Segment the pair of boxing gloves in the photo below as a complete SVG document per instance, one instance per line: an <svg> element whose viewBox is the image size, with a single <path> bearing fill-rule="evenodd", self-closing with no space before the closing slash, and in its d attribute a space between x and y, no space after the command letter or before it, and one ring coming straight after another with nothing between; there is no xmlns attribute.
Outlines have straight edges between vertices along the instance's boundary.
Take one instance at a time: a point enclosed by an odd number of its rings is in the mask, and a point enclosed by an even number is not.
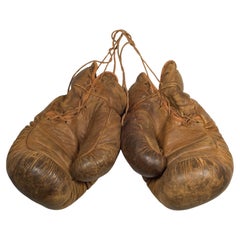
<svg viewBox="0 0 240 240"><path fill-rule="evenodd" d="M130 166L138 173L142 175L149 188L159 201L169 208L174 209L188 209L204 203L214 198L224 191L231 179L233 171L233 163L231 154L227 146L214 122L201 106L187 94L183 92L183 82L174 61L169 61L163 66L159 89L153 85L147 74L141 73L128 92L119 84L116 75L106 71L97 76L98 66L96 62L82 70L73 77L68 93L55 99L41 112L35 117L33 121L20 132L10 149L7 158L7 172L14 185L25 195L34 201L50 209L62 209L73 203L102 176L108 172L114 164L121 149Z"/></svg>

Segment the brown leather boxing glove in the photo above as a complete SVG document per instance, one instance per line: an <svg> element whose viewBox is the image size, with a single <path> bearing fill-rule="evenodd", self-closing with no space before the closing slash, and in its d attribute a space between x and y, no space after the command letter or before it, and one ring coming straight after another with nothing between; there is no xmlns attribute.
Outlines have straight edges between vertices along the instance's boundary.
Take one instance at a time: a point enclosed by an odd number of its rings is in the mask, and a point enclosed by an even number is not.
<svg viewBox="0 0 240 240"><path fill-rule="evenodd" d="M118 83L117 77L112 72L104 72L96 77L97 65L95 62L91 66L81 71L74 76L71 83L71 88L66 95L58 97L54 100L40 113L35 117L34 121L24 128L14 142L9 151L7 158L7 171L10 178L16 187L24 194L31 199L48 208L55 209L59 209L67 207L80 197L97 179L109 171L113 165L119 152L120 148L121 117L124 111L126 104L126 94L124 90Z"/></svg>
<svg viewBox="0 0 240 240"><path fill-rule="evenodd" d="M121 148L125 157L134 170L141 174L152 192L160 202L169 208L174 209L186 209L194 207L204 203L214 198L224 191L231 179L233 172L233 163L231 154L227 146L214 122L201 106L187 94L183 92L183 82L174 61L169 61L164 66L162 70L160 85L159 90L154 87L149 78L145 73L141 73L129 91L129 109L122 128L121 141Z"/></svg>

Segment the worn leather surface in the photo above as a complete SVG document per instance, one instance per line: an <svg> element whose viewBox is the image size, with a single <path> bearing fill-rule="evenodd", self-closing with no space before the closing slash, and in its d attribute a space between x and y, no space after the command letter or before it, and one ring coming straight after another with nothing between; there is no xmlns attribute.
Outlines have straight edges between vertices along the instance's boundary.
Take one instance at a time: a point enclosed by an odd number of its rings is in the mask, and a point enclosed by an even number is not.
<svg viewBox="0 0 240 240"><path fill-rule="evenodd" d="M159 90L153 85L148 77L145 73L141 73L129 90L129 109L122 128L121 143L121 148L124 155L128 162L136 172L142 175L149 188L159 201L169 208L174 209L186 209L194 207L204 203L214 198L224 191L231 179L233 172L233 163L231 154L215 123L201 106L187 94L183 92L183 82L180 74L174 61L169 61L164 66L162 70L160 85Z"/></svg>
<svg viewBox="0 0 240 240"><path fill-rule="evenodd" d="M90 67L86 68L77 74L73 79L71 83L71 88L66 95L60 96L54 100L40 113L35 118L31 123L22 130L10 149L7 159L7 171L12 181L19 190L28 197L48 208L55 209L60 209L66 207L71 204L76 200L100 177L107 173L113 165L116 159L120 149L121 118L126 106L126 94L123 88L119 84L116 76L110 72L105 72L96 77L97 64L93 63Z"/></svg>

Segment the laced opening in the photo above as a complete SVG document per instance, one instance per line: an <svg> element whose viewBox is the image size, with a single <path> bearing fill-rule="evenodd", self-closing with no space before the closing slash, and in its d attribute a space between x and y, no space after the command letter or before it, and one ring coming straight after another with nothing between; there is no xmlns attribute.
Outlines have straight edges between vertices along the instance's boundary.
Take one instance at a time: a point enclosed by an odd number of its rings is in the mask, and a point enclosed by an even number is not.
<svg viewBox="0 0 240 240"><path fill-rule="evenodd" d="M124 35L122 34L117 38L116 34L114 37L112 34L112 46L108 51L105 57L101 60L92 60L86 63L79 68L73 75L68 87L68 93L70 90L72 82L75 77L82 69L88 65L93 63L94 62L98 63L97 71L104 63L105 65L103 72L106 72L111 62L112 63L113 61L113 68L112 72L115 74L117 66L117 60L116 55L118 58L118 60L121 68L122 74L122 86L125 90L127 88L126 85L125 74L122 62L122 57L121 59L120 53L128 42L124 44L125 45L121 47L121 43L122 38Z"/></svg>
<svg viewBox="0 0 240 240"><path fill-rule="evenodd" d="M118 30L113 31L111 35L112 42L112 46L111 47L108 51L106 55L101 61L97 60L93 60L86 63L79 68L73 75L68 87L68 92L70 91L71 85L75 76L86 66L93 63L94 62L98 63L97 71L102 65L106 64L105 65L103 72L107 71L108 66L109 67L110 63L113 63L113 67L112 72L116 75L117 64L119 64L121 70L122 76L122 86L126 94L126 107L125 112L122 117L122 124L123 124L126 113L127 114L129 107L129 99L126 81L125 74L125 72L123 64L123 51L127 45L130 45L134 50L140 58L146 74L148 77L150 86L153 90L155 87L151 81L150 79L149 72L149 70L154 77L155 77L158 82L160 82L160 81L154 72L143 58L140 52L137 48L130 34L126 31L122 29L118 29Z"/></svg>

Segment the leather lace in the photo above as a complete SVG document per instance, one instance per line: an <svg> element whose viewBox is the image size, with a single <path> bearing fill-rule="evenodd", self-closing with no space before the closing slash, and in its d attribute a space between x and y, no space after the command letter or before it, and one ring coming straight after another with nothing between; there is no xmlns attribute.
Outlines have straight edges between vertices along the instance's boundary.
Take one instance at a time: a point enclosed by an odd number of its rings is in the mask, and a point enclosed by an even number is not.
<svg viewBox="0 0 240 240"><path fill-rule="evenodd" d="M140 52L136 46L130 34L126 31L122 29L119 29L112 32L111 37L112 41L112 45L108 51L105 57L101 60L92 60L86 63L79 68L73 75L68 87L68 91L70 91L71 85L74 78L84 67L94 62L98 63L98 69L103 65L105 65L104 72L109 68L110 63L113 63L113 67L112 71L115 75L117 67L117 64L119 64L122 74L122 86L126 94L126 109L124 114L122 117L122 124L124 119L124 118L128 111L129 105L129 100L127 87L125 75L125 70L123 64L123 51L127 45L130 45L134 50L140 58L146 74L148 77L151 88L154 89L155 87L151 81L149 75L149 71L150 71L152 75L156 78L159 83L160 81L154 72L143 58Z"/></svg>

